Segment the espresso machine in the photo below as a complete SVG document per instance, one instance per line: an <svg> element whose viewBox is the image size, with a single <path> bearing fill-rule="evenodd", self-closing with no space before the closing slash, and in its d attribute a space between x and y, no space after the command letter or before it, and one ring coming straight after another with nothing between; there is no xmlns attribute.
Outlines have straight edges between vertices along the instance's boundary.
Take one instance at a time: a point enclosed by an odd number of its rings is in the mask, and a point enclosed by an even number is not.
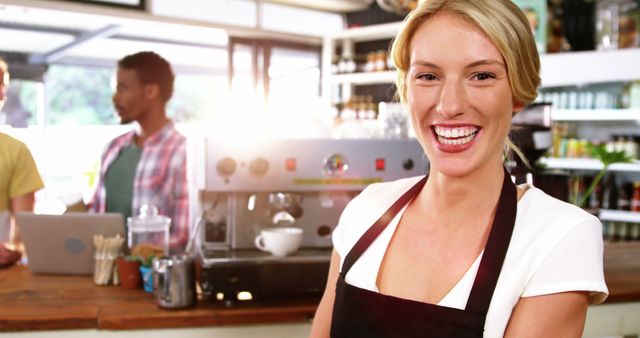
<svg viewBox="0 0 640 338"><path fill-rule="evenodd" d="M247 298L264 300L302 297L319 299L325 287L332 249L331 235L345 206L369 184L425 174L429 164L417 140L399 139L370 140L354 139L280 139L250 143L208 138L203 140L197 176L199 212L201 216L197 224L199 262L202 268L200 283L205 298L223 300L229 305ZM277 257L257 249L253 241L261 230L274 227L297 227L303 229L303 238L300 250L285 257Z"/></svg>
<svg viewBox="0 0 640 338"><path fill-rule="evenodd" d="M552 106L547 103L533 103L513 118L509 137L514 144L519 147L530 166L528 166L517 156L514 154L513 162L511 162L510 171L511 175L515 177L516 184L527 183L533 183L533 177L538 175L541 171L536 164L540 157L545 154L552 145L551 114Z"/></svg>
<svg viewBox="0 0 640 338"><path fill-rule="evenodd" d="M552 104L544 103L533 103L513 118L509 136L513 143L521 149L525 158L529 161L529 166L525 165L516 155L511 163L510 172L515 179L515 184L530 183L552 196L565 201L569 201L569 181L570 175L566 172L551 171L539 166L537 162L553 145L553 123L551 118Z"/></svg>

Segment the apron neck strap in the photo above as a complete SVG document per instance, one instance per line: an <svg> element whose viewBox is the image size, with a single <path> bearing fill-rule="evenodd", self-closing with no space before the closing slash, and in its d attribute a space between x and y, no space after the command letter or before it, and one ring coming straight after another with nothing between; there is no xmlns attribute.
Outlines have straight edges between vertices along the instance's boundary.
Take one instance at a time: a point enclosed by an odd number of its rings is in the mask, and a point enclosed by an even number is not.
<svg viewBox="0 0 640 338"><path fill-rule="evenodd" d="M511 238L515 223L517 208L517 191L515 186L512 182L509 174L504 168L504 178L501 192L493 222L476 277L465 309L480 314L486 314L488 310L507 251Z"/></svg>
<svg viewBox="0 0 640 338"><path fill-rule="evenodd" d="M343 264L342 271L345 276L352 266L362 254L369 246L387 226L399 211L417 195L425 184L427 180L428 176L425 176L406 192L388 208L388 209L361 237L356 243L347 255Z"/></svg>

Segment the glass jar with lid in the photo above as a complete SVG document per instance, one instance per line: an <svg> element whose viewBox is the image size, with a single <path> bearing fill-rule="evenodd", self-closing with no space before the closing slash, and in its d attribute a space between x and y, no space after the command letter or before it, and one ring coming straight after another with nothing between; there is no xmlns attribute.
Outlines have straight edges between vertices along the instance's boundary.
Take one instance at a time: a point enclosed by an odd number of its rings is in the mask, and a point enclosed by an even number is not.
<svg viewBox="0 0 640 338"><path fill-rule="evenodd" d="M144 204L140 207L138 216L132 217L128 217L127 221L128 231L128 247L132 255L138 255L146 258L150 256L165 256L169 254L169 242L171 219L158 213L158 209L153 205Z"/></svg>

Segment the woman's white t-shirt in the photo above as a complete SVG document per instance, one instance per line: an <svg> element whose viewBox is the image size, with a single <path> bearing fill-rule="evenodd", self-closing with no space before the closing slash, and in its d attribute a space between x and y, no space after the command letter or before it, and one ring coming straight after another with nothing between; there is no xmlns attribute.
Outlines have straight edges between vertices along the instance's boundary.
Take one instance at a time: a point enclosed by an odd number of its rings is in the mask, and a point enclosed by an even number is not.
<svg viewBox="0 0 640 338"><path fill-rule="evenodd" d="M520 298L572 291L589 291L589 303L602 303L608 294L603 272L603 248L601 224L599 219L577 207L554 198L535 187L530 187L518 202L516 220L512 237L486 318L484 337L502 337L514 307ZM414 177L391 182L370 185L347 205L332 236L334 247L341 258L341 268L345 257L359 238L399 197L413 186L422 177ZM348 284L367 290L378 292L376 282L378 271L390 240L406 207L406 205L355 263L345 277ZM466 273L437 305L461 309L465 308L481 259L481 253Z"/></svg>

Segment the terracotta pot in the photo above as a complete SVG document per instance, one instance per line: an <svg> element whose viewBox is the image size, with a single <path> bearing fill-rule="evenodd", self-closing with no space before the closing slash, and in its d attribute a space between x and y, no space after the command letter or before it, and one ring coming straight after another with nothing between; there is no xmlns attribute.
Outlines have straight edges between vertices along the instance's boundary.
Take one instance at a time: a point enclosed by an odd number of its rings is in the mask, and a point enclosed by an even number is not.
<svg viewBox="0 0 640 338"><path fill-rule="evenodd" d="M136 260L137 261L128 261L120 256L116 262L119 276L122 288L140 288L142 285L142 281L140 271L140 262Z"/></svg>

